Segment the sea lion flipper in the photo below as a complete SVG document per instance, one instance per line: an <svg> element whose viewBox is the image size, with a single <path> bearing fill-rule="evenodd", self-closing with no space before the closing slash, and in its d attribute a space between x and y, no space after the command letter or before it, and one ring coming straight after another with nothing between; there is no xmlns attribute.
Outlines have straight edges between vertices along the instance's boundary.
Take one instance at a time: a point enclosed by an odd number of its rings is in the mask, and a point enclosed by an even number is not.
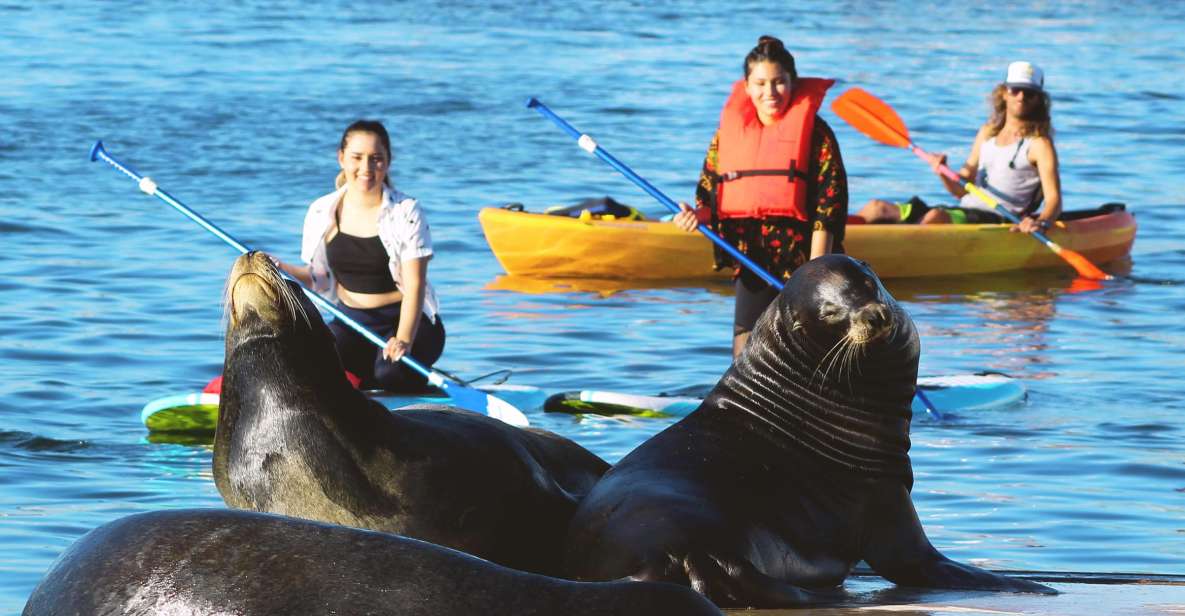
<svg viewBox="0 0 1185 616"><path fill-rule="evenodd" d="M747 560L739 558L730 558L702 553L688 554L683 560L683 567L692 588L709 598L718 605L745 607L759 606L766 608L811 606L836 602L843 594L811 591L763 574Z"/></svg>
<svg viewBox="0 0 1185 616"><path fill-rule="evenodd" d="M1057 591L1041 584L1000 574L949 559L934 548L926 536L908 492L902 484L882 491L869 508L874 514L869 517L864 539L863 559L880 575L897 585L915 587L1018 592L1056 595Z"/></svg>

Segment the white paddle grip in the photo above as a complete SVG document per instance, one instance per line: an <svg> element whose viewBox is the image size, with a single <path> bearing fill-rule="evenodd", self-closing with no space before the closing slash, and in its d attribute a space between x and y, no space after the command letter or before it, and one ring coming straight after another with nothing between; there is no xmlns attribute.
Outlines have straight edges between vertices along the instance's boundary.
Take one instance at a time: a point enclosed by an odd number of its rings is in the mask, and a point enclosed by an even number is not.
<svg viewBox="0 0 1185 616"><path fill-rule="evenodd" d="M138 185L141 191L149 195L154 195L158 187L154 181L148 177L142 177Z"/></svg>

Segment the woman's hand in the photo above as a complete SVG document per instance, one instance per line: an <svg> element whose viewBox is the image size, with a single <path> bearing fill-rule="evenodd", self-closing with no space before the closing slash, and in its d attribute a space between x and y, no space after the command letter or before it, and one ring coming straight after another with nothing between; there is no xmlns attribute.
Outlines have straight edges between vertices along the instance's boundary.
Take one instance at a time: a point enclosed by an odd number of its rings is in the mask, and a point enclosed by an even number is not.
<svg viewBox="0 0 1185 616"><path fill-rule="evenodd" d="M679 204L681 211L676 214L672 221L678 228L686 232L695 232L700 223L698 215L698 210L693 209L687 203L681 202Z"/></svg>
<svg viewBox="0 0 1185 616"><path fill-rule="evenodd" d="M263 254L269 259L274 266L282 272L287 273L286 265L278 258L273 255L269 253L264 252Z"/></svg>
<svg viewBox="0 0 1185 616"><path fill-rule="evenodd" d="M286 263L269 253L263 253L281 273L295 279L305 286L312 287L313 283L310 272L310 268L302 266L298 266Z"/></svg>
<svg viewBox="0 0 1185 616"><path fill-rule="evenodd" d="M411 343L395 338L389 338L385 346L383 352L383 357L393 362L397 362L402 357L410 352L411 347Z"/></svg>

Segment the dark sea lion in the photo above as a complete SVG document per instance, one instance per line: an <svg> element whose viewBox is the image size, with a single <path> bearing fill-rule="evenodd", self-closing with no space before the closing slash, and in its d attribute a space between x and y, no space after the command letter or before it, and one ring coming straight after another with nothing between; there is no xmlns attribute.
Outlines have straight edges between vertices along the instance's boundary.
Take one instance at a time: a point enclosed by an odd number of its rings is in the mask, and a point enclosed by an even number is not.
<svg viewBox="0 0 1185 616"><path fill-rule="evenodd" d="M60 556L30 596L22 614L26 616L78 614L295 615L355 614L417 616L530 615L705 615L721 613L704 598L681 586L630 582L578 583L509 569L448 548L394 535L260 513L226 510L171 510L133 515L105 524L79 539Z"/></svg>
<svg viewBox="0 0 1185 616"><path fill-rule="evenodd" d="M257 252L239 257L232 270L227 287L228 325L219 418L214 445L213 472L217 488L229 506L396 533L451 547L518 569L542 573L558 573L564 533L576 505L609 465L569 439L541 430L517 428L473 412L437 406L393 413L349 385L333 345L332 334L297 284L281 279L267 256Z"/></svg>
<svg viewBox="0 0 1185 616"><path fill-rule="evenodd" d="M611 469L581 503L571 525L565 553L565 574L580 580L634 579L688 584L722 606L781 607L840 600L840 586L856 563L864 559L878 574L901 586L1053 593L1048 587L951 561L930 545L910 498L913 478L909 455L909 431L920 344L912 321L890 296L867 265L844 255L818 258L799 268L760 320L746 348L695 412L642 444Z"/></svg>

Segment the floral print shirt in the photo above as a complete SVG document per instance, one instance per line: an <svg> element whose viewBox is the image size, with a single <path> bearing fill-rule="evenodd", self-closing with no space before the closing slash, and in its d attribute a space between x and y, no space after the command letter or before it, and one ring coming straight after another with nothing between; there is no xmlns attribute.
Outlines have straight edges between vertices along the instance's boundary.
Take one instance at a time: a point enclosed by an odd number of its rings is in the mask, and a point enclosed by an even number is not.
<svg viewBox="0 0 1185 616"><path fill-rule="evenodd" d="M841 253L848 210L847 177L837 141L831 128L822 118L816 117L812 138L812 151L806 205L811 220L801 221L791 217L741 218L719 219L716 200L719 177L717 172L719 133L715 135L707 151L696 192L696 206L709 208L711 216L709 226L741 252L775 277L784 280L810 259L811 231L823 229L830 232L834 238L832 252ZM734 278L742 273L743 266L722 249L715 246L715 269L733 267Z"/></svg>

